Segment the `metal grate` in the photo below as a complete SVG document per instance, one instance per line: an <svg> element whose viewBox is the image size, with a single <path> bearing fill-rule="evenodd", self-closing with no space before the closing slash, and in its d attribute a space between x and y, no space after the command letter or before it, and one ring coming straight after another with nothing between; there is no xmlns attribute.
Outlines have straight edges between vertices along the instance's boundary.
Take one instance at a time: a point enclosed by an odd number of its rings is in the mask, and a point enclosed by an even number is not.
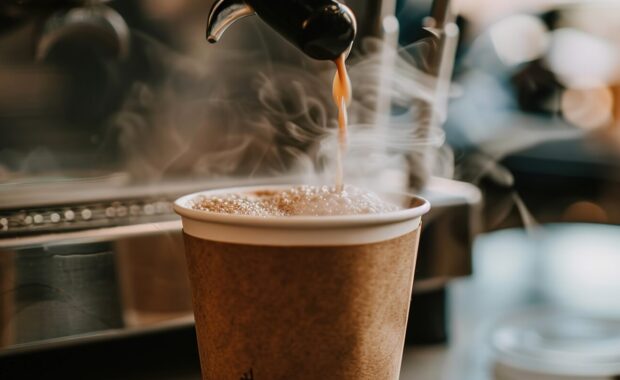
<svg viewBox="0 0 620 380"><path fill-rule="evenodd" d="M0 237L45 232L57 232L70 230L128 225L142 222L171 219L176 217L173 211L173 199L157 198L153 199L135 199L62 206L0 211Z"/></svg>

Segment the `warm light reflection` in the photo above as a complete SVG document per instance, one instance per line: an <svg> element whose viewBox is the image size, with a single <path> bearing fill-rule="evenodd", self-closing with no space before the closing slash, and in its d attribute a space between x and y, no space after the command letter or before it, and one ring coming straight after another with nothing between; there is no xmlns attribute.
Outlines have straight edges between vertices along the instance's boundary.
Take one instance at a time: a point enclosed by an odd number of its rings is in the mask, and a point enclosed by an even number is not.
<svg viewBox="0 0 620 380"><path fill-rule="evenodd" d="M500 59L507 65L515 65L533 60L543 55L547 48L549 40L547 28L540 19L531 15L522 14L518 14L506 18L498 22L491 27L489 32L494 47Z"/></svg>
<svg viewBox="0 0 620 380"><path fill-rule="evenodd" d="M550 48L547 55L547 61L550 68L568 88L591 88L611 83L617 78L620 65L620 55L615 47L606 40L602 39L572 28L563 28L552 32Z"/></svg>
<svg viewBox="0 0 620 380"><path fill-rule="evenodd" d="M608 214L602 207L592 202L584 201L580 201L572 204L566 209L563 216L563 220L568 221L574 221L600 223L604 223L608 222Z"/></svg>
<svg viewBox="0 0 620 380"><path fill-rule="evenodd" d="M606 125L611 121L614 98L610 89L606 87L597 87L599 88L580 89L576 88L572 89L568 89L562 94L561 105L562 112L565 119L576 126L588 130L592 130Z"/></svg>

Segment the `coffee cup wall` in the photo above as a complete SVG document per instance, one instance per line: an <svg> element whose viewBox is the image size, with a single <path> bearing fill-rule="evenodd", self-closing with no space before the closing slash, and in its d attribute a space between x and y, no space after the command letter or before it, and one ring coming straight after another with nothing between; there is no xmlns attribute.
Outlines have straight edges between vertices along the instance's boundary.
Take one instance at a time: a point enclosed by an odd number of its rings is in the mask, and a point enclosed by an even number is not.
<svg viewBox="0 0 620 380"><path fill-rule="evenodd" d="M175 209L183 218L187 260L193 295L193 302L203 379L207 380L238 379L282 379L313 380L319 379L396 380L399 375L422 215L429 210L429 204L424 199L406 195L393 195L390 200L404 207L400 211L379 214L330 216L255 217L212 213L191 209L192 200L199 196L258 191L264 188L229 189L190 195L177 200Z"/></svg>

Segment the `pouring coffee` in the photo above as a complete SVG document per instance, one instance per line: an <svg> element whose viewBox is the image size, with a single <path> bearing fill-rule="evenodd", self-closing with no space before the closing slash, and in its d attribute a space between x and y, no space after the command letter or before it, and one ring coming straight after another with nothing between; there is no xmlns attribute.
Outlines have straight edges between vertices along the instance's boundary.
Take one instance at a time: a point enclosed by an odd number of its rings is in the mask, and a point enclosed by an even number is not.
<svg viewBox="0 0 620 380"><path fill-rule="evenodd" d="M355 38L357 26L354 14L347 6L334 0L290 0L278 2L267 0L219 0L212 6L207 25L207 40L212 43L217 42L228 27L239 19L256 14L299 49L312 58L320 60L331 60L336 64L337 72L334 78L333 89L334 101L338 109L338 121L339 131L338 135L339 147L337 154L336 188L340 191L344 188L342 156L346 148L347 114L346 106L351 102L351 87L345 64Z"/></svg>

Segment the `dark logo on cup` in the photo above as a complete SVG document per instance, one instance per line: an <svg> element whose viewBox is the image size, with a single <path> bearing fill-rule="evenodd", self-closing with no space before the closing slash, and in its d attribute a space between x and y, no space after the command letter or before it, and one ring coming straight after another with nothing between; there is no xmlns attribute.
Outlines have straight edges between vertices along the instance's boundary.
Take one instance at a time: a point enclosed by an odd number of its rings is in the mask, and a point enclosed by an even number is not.
<svg viewBox="0 0 620 380"><path fill-rule="evenodd" d="M254 380L253 371L251 368L248 372L244 373L240 380Z"/></svg>

